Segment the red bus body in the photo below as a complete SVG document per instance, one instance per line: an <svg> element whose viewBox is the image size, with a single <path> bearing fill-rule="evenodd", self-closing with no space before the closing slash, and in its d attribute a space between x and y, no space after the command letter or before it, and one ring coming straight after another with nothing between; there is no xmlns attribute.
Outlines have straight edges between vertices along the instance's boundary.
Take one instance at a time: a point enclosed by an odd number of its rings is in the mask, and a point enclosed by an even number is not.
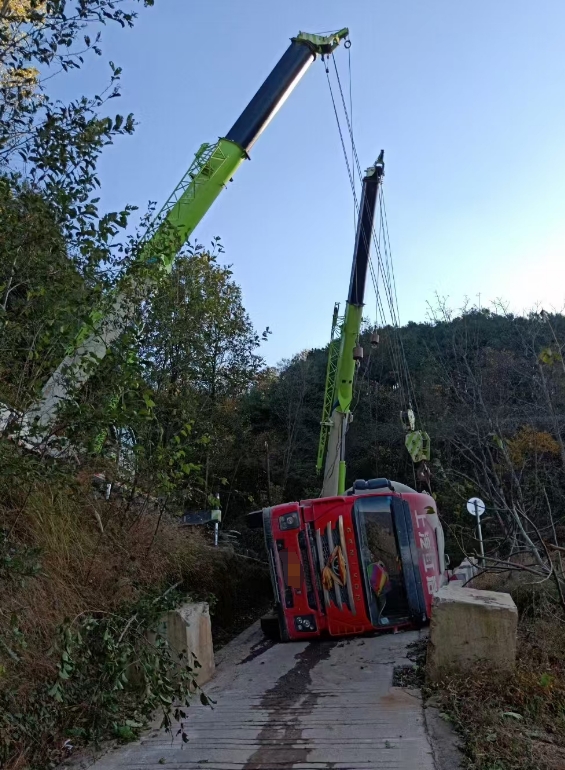
<svg viewBox="0 0 565 770"><path fill-rule="evenodd" d="M379 479L372 482L355 482L366 487L350 490L343 496L307 500L274 506L262 510L262 521L269 560L281 638L285 641L331 636L346 636L422 625L429 619L433 594L447 581L443 533L433 498L396 482ZM375 574L378 584L375 589L370 581ZM376 483L381 483L381 488L367 488ZM382 592L377 594L380 584L386 584Z"/></svg>

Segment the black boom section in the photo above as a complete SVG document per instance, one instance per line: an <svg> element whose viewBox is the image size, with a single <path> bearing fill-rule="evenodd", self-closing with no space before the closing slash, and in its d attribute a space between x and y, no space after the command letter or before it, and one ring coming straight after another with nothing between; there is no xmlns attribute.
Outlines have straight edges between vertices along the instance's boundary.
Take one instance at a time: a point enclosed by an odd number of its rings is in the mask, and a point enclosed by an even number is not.
<svg viewBox="0 0 565 770"><path fill-rule="evenodd" d="M236 143L244 150L248 152L306 69L314 60L316 55L306 42L293 40L291 44L228 133L225 138Z"/></svg>
<svg viewBox="0 0 565 770"><path fill-rule="evenodd" d="M348 298L348 304L360 306L364 304L364 295L371 244L373 233L373 223L377 197L380 182L384 174L384 152L381 151L378 160L368 175L364 178L363 183L360 211L360 221L357 228L354 256Z"/></svg>

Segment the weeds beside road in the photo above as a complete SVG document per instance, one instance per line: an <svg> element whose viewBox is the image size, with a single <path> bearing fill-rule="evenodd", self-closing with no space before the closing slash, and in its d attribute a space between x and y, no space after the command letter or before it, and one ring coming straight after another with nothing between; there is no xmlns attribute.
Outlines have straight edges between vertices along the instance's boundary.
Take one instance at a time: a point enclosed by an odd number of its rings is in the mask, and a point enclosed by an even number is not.
<svg viewBox="0 0 565 770"><path fill-rule="evenodd" d="M463 738L466 766L466 770L563 770L565 766L565 623L543 592L521 589L516 597L520 612L516 671L512 674L498 674L489 670L486 666L477 666L472 676L448 678L426 692L429 700L440 708L444 717L451 722Z"/></svg>
<svg viewBox="0 0 565 770"><path fill-rule="evenodd" d="M46 464L31 456L22 456L9 442L0 442L0 457L4 470L0 477L0 766L5 770L50 769L74 747L112 737L130 741L156 710L161 712L166 723L174 713L173 702L186 702L193 687L193 671L176 666L165 640L158 635L150 645L145 631L156 628L164 612L190 597L211 602L214 633L226 640L232 628L251 623L271 593L268 572L258 563L210 548L198 531L179 528L174 516L156 516L125 500L108 501L93 496L90 484L92 473L83 470L84 484L67 468Z"/></svg>

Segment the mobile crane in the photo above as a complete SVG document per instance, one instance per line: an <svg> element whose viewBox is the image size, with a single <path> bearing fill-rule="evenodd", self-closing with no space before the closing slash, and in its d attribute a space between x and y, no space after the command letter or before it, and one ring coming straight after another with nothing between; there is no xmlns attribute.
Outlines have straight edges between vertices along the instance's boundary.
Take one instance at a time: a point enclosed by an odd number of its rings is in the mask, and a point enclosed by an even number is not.
<svg viewBox="0 0 565 770"><path fill-rule="evenodd" d="M444 536L433 497L400 483L383 478L355 481L350 489L345 489L345 438L350 420L355 368L362 356L359 340L375 208L384 172L384 155L382 151L373 167L368 169L364 177L349 290L339 339L330 344L317 467L325 469L321 498L272 506L248 515L248 525L252 528L263 528L275 601L275 613L262 619L263 632L286 641L313 638L325 635L344 636L420 625L429 619L433 594L448 580L444 550ZM429 459L429 438L422 431L417 431L411 414L406 444L416 464ZM339 309L335 306L332 325L332 337L339 324Z"/></svg>
<svg viewBox="0 0 565 770"><path fill-rule="evenodd" d="M43 387L39 400L24 417L21 433L28 441L43 442L49 435L59 408L88 378L93 368L105 355L112 342L117 339L140 303L148 296L161 274L170 271L176 255L245 159L259 137L316 58L330 55L349 34L348 28L327 36L299 32L288 48L227 134L215 143L201 145L190 167L149 227L135 261L110 298L106 308L93 311L88 322L82 328L67 355Z"/></svg>

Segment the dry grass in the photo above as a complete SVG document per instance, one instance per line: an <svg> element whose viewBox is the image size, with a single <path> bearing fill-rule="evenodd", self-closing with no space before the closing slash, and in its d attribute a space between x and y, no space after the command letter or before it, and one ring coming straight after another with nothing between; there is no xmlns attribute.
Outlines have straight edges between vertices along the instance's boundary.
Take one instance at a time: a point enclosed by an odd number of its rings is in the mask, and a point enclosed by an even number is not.
<svg viewBox="0 0 565 770"><path fill-rule="evenodd" d="M4 578L0 598L0 688L23 710L42 684L49 686L57 679L57 656L49 654L62 623L88 615L100 617L107 613L119 614L138 602L176 585L179 591L195 599L212 601L214 633L224 642L234 630L241 630L253 620L270 594L269 572L260 565L212 548L200 530L179 528L174 517L120 501L108 502L94 495L90 483L92 472L86 468L78 477L58 472L46 482L36 460L7 456L14 464L10 474L0 468L0 576ZM31 767L26 760L26 747L22 745L21 754L10 759L9 770ZM59 708L54 701L48 708Z"/></svg>
<svg viewBox="0 0 565 770"><path fill-rule="evenodd" d="M0 651L0 661L4 667L3 685L10 685L25 664L28 682L53 671L53 663L47 654L53 642L56 627L65 619L88 613L110 613L125 603L135 601L144 591L182 582L187 590L196 587L199 593L205 593L211 581L206 579L207 568L202 565L205 544L199 531L180 531L172 518L163 516L156 533L158 517L129 509L123 502L113 503L95 499L88 487L74 484L56 486L36 483L19 507L0 506L0 525L9 535L10 547L39 548L40 573L36 576L6 581L0 603L0 628L7 636L17 617L17 627L24 634L27 648L18 650L19 664L5 651Z"/></svg>
<svg viewBox="0 0 565 770"><path fill-rule="evenodd" d="M544 587L534 590L519 580L512 590L521 612L519 627L517 665L513 675L501 675L479 665L470 678L455 678L442 682L436 690L435 697L439 699L444 711L464 737L467 770L565 770L565 621ZM500 580L481 587L495 590L500 588Z"/></svg>

